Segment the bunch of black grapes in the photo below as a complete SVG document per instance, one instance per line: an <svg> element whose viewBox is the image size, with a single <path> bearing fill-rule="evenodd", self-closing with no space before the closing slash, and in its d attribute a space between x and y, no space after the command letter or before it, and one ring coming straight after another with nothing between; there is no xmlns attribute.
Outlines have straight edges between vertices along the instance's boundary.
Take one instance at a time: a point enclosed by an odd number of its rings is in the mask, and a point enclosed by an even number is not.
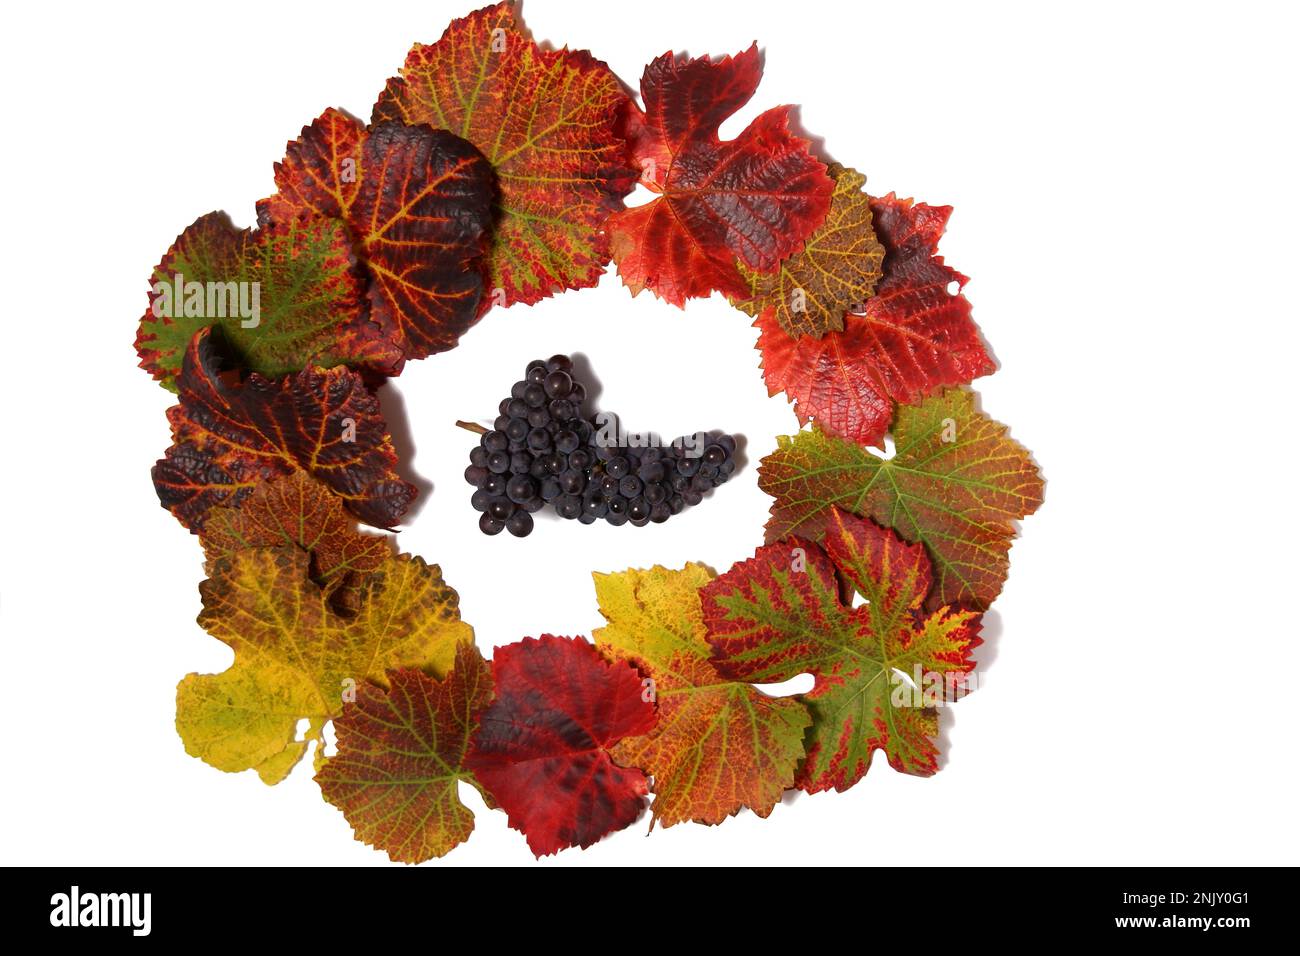
<svg viewBox="0 0 1300 956"><path fill-rule="evenodd" d="M666 447L623 445L605 439L608 429L597 426L599 419L582 417L586 388L573 377L573 363L567 355L556 355L545 361L533 360L499 408L500 415L471 452L464 479L476 488L470 502L481 515L478 526L485 534L496 535L504 528L520 538L532 532L533 514L548 505L562 517L589 524L602 519L616 526L661 523L688 505L698 504L705 493L728 480L735 470L735 438L715 433L681 437Z"/></svg>

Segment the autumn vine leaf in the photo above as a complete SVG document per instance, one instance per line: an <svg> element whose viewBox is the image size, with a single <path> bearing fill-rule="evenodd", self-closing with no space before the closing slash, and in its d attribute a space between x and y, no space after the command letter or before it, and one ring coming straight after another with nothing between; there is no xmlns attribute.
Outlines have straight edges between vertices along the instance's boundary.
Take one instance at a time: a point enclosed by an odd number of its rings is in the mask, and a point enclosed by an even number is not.
<svg viewBox="0 0 1300 956"><path fill-rule="evenodd" d="M782 332L794 338L805 335L818 338L827 332L843 330L845 312L862 312L880 277L884 250L873 229L869 198L863 190L866 176L835 163L828 167L828 175L836 182L826 221L810 237L802 250L781 263L775 272L762 273L738 266L749 286L748 294L733 303L752 317L769 310Z"/></svg>
<svg viewBox="0 0 1300 956"><path fill-rule="evenodd" d="M737 564L701 590L703 613L719 671L732 679L776 683L810 671L816 680L813 689L802 697L812 715L807 754L797 785L810 792L848 789L866 773L875 750L883 750L895 770L924 776L936 772L938 723L934 702L917 697L898 674L917 684L937 679L953 697L964 689L964 677L975 665L968 655L978 643L978 614L944 607L925 615L922 606L931 585L931 567L921 545L909 545L877 524L834 510L828 519L824 550L800 537L761 547L752 558ZM866 603L856 609L843 604L837 589L836 569L846 575Z"/></svg>
<svg viewBox="0 0 1300 956"><path fill-rule="evenodd" d="M441 677L451 668L457 645L473 640L472 629L459 619L457 594L443 582L439 568L409 555L390 556L364 580L358 614L344 618L333 609L326 594L312 581L309 556L299 549L259 548L237 552L200 586L203 604L198 623L235 652L234 664L216 675L189 674L177 688L177 728L188 753L225 772L253 769L270 785L286 777L312 741L319 743L325 721L340 716L346 692L368 681L386 687L386 671L411 666ZM295 740L296 723L304 718L310 722L304 740Z"/></svg>
<svg viewBox="0 0 1300 956"><path fill-rule="evenodd" d="M499 301L485 300L484 305L532 304L559 291L594 286L609 260L608 241L602 229L609 213L622 209L622 198L634 187L636 174L626 160L625 146L615 127L629 100L608 66L585 52L543 49L532 41L517 21L513 4L499 3L452 22L437 43L414 45L398 77L390 80L374 108L372 120L423 123L453 132L475 144L495 168L499 194L486 282Z"/></svg>
<svg viewBox="0 0 1300 956"><path fill-rule="evenodd" d="M631 660L653 679L660 720L648 734L623 739L611 749L617 763L638 767L654 778L654 819L667 827L687 820L716 825L746 806L762 817L768 816L785 790L793 785L795 770L804 753L803 737L811 720L805 707L791 698L770 698L745 682L725 679L711 662L698 592L715 577L703 564L689 564L679 572L661 568L594 575L600 610L609 623L593 632L598 648L613 658Z"/></svg>
<svg viewBox="0 0 1300 956"><path fill-rule="evenodd" d="M443 680L435 680L416 668L389 671L387 689L363 684L333 724L337 739L337 754L327 759L316 776L325 799L342 811L360 841L385 851L394 862L418 863L444 855L468 838L474 827L473 813L459 801L458 782L476 783L464 763L481 712L493 697L490 669L472 642L457 644L454 666Z"/></svg>
<svg viewBox="0 0 1300 956"><path fill-rule="evenodd" d="M396 458L377 400L357 373L339 366L328 370L313 368L274 381L253 373L244 382L230 381L223 368L224 358L212 337L212 329L202 329L193 337L177 381L180 403L167 410L174 442L152 471L160 502L191 530L201 530L211 507L237 505L261 482L302 468L327 485L359 519L382 528L396 525L418 490L395 474Z"/></svg>
<svg viewBox="0 0 1300 956"><path fill-rule="evenodd" d="M816 540L821 537L837 506L891 527L907 541L924 543L932 557L937 581L928 608L954 603L985 610L1000 591L1008 570L1008 554L1017 520L1034 512L1043 501L1043 481L1027 451L1009 437L1007 428L976 410L974 394L966 389L949 389L916 406L900 406L894 426L895 455L887 460L815 428L778 439L778 448L759 465L759 486L774 498L766 531L768 542L798 535Z"/></svg>
<svg viewBox="0 0 1300 956"><path fill-rule="evenodd" d="M483 288L480 267L490 230L493 188L491 167L472 145L445 130L381 122L368 129L360 121L330 108L287 145L285 160L275 165L276 194L258 203L259 224L285 227L292 222L321 217L345 222L366 275L370 317L407 358L416 359L451 348L478 317Z"/></svg>
<svg viewBox="0 0 1300 956"><path fill-rule="evenodd" d="M609 221L613 255L623 281L635 295L645 288L678 307L690 298L706 297L714 290L739 299L751 293L740 266L759 273L772 273L781 261L799 250L826 218L834 185L824 165L811 154L808 141L789 131L789 107L776 107L761 114L734 141L720 141L717 128L751 98L762 75L758 46L715 62L706 57L682 61L669 52L647 65L640 84L645 111L632 110L627 121L628 146L642 171L641 181L659 195L649 203L613 214Z"/></svg>
<svg viewBox="0 0 1300 956"><path fill-rule="evenodd" d="M217 324L243 368L278 377L312 365L327 367L343 364L389 375L401 367L402 353L367 321L361 284L352 265L349 239L343 225L333 220L311 219L262 230L236 229L223 213L208 213L184 230L153 272L148 310L141 322L136 344L142 366L172 391L187 348L197 330Z"/></svg>
<svg viewBox="0 0 1300 956"><path fill-rule="evenodd" d="M822 338L792 337L783 330L773 308L764 309L756 322L764 374L771 395L784 391L802 421L814 420L826 431L864 445L880 445L892 417L894 404L914 405L941 386L964 384L995 369L971 316L971 306L963 293L949 291L950 284L963 285L967 278L946 265L936 250L952 208L933 207L890 196L870 201L876 233L886 250L882 276L862 315L845 315L843 331L826 333Z"/></svg>
<svg viewBox="0 0 1300 956"><path fill-rule="evenodd" d="M206 570L210 577L239 551L261 547L290 547L300 549L309 555L311 580L323 589L337 611L356 611L362 581L392 553L389 537L358 532L353 518L346 512L340 498L300 468L288 475L259 483L238 507L214 508L209 514L199 537L206 555Z"/></svg>
<svg viewBox="0 0 1300 956"><path fill-rule="evenodd" d="M522 832L534 854L539 857L573 846L587 847L609 833L626 827L641 814L649 787L642 771L617 765L609 750L622 739L648 733L655 723L655 706L643 697L643 678L629 663L605 661L585 640L545 635L495 649L492 673L498 697L483 714L468 763L479 782L508 815L510 826Z"/></svg>

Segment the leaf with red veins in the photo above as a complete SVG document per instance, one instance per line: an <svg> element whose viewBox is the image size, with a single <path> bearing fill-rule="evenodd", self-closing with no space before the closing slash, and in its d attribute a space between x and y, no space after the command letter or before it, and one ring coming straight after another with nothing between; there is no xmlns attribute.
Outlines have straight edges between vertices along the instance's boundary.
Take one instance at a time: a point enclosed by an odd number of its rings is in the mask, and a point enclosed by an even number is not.
<svg viewBox="0 0 1300 956"><path fill-rule="evenodd" d="M734 141L719 140L717 127L751 98L762 74L757 45L737 55L714 62L707 58L680 61L670 52L648 65L640 82L645 113L632 113L626 124L629 148L643 170L642 182L660 195L647 204L614 214L609 221L613 254L623 281L636 295L645 288L674 305L718 291L733 297L747 297L751 287L737 267L737 261L756 273L772 273L783 259L799 251L827 216L834 184L825 166L811 154L808 142L788 130L789 107L778 107L761 114Z"/></svg>
<svg viewBox="0 0 1300 956"><path fill-rule="evenodd" d="M397 459L377 400L357 373L342 367L326 370L313 368L273 381L254 373L241 383L223 377L222 361L208 329L201 330L192 341L178 378L180 402L167 411L174 443L152 471L160 501L190 530L200 531L211 508L220 505L238 505L259 482L302 468L326 485L357 518L385 529L397 524L418 491L395 473Z"/></svg>
<svg viewBox="0 0 1300 956"><path fill-rule="evenodd" d="M752 559L739 563L701 590L702 609L719 671L730 678L762 683L786 681L806 671L815 677L814 689L801 697L812 715L807 754L797 785L810 792L848 789L866 773L875 749L883 750L894 769L920 776L937 771L938 704L958 697L974 664L968 655L978 643L979 614L943 607L926 615L923 605L931 585L930 563L921 545L908 545L885 528L835 509L828 525L824 550L809 540L794 538L760 548ZM837 585L837 570L849 579L867 603L855 609L842 602Z"/></svg>
<svg viewBox="0 0 1300 956"><path fill-rule="evenodd" d="M287 146L285 160L275 165L276 194L258 203L259 222L280 224L311 216L331 217L347 223L358 257L367 273L371 319L398 344L407 358L419 358L451 348L478 317L483 288L481 265L490 227L493 191L492 168L474 146L447 131L385 122L368 129L359 121L331 108L304 130L300 138Z"/></svg>
<svg viewBox="0 0 1300 956"><path fill-rule="evenodd" d="M374 108L372 119L426 124L454 132L479 148L495 169L499 190L486 280L494 295L483 304L532 304L559 291L595 286L609 260L609 242L602 228L608 215L623 208L623 199L635 185L636 173L627 160L624 141L618 134L618 120L630 102L615 74L587 52L541 49L518 23L512 3L499 3L452 22L437 43L414 45L398 77L390 80Z"/></svg>
<svg viewBox="0 0 1300 956"><path fill-rule="evenodd" d="M643 772L616 765L608 750L621 739L647 733L656 722L654 705L643 698L642 676L628 662L606 662L592 645L581 639L545 635L496 649L492 668L498 698L483 714L468 763L478 780L508 816L510 825L524 834L532 851L538 857L573 846L586 847L635 821L644 808L648 787Z"/></svg>
<svg viewBox="0 0 1300 956"><path fill-rule="evenodd" d="M781 329L772 308L765 309L756 320L764 375L771 396L784 391L802 421L815 420L824 431L864 445L880 445L897 405L914 405L942 386L965 384L995 370L971 315L971 305L962 292L949 292L950 284L964 285L966 277L947 266L935 250L952 208L933 207L890 196L870 201L876 233L886 250L882 276L862 315L847 314L843 331L826 333L822 338L792 337Z"/></svg>
<svg viewBox="0 0 1300 956"><path fill-rule="evenodd" d="M469 742L493 694L490 669L471 641L457 645L454 665L443 681L412 668L388 671L388 690L368 684L359 685L355 700L344 704L342 715L332 722L337 736L337 755L327 759L316 777L325 799L342 811L360 841L385 851L394 862L418 863L444 855L469 838L474 826L474 815L458 798L458 782L476 783L465 765Z"/></svg>

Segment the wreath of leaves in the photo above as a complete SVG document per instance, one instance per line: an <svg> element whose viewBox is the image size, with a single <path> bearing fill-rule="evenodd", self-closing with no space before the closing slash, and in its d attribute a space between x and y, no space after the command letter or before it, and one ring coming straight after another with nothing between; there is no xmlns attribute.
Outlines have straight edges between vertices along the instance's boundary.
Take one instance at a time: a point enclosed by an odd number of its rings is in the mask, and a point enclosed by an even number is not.
<svg viewBox="0 0 1300 956"><path fill-rule="evenodd" d="M156 268L136 344L143 368L179 397L168 413L173 442L152 472L161 503L200 539L207 559L199 624L236 653L226 672L184 677L177 691L177 727L187 752L228 773L252 769L269 785L284 779L313 743L317 782L363 841L406 863L442 856L470 836L474 816L457 798L459 780L476 786L539 855L591 844L650 810L658 824L720 823L744 807L767 817L786 790L843 790L860 780L878 749L896 771L927 776L937 770L937 705L968 690L982 614L1001 590L1016 522L1041 504L1043 483L1028 453L980 411L967 383L994 370L961 289L966 280L936 252L951 209L866 193L860 172L822 162L788 125L788 106L766 110L733 141L720 141L717 127L752 97L762 75L757 46L721 60L664 55L645 67L639 108L606 65L585 52L542 49L503 2L452 22L438 42L416 46L379 96L369 125L331 108L305 128L275 167L276 194L257 203L257 228L238 230L219 212L200 217L178 237ZM417 490L402 480L373 388L409 361L448 349L487 311L594 285L611 259L632 295L647 290L675 306L719 291L754 320L769 393L785 393L805 425L760 463L760 486L774 498L764 546L720 576L700 564L595 575L596 598L607 624L587 639L542 635L500 647L485 661L438 567L394 550L391 537L360 533L356 521L388 530L400 521ZM810 671L816 682L808 694L772 699L753 686ZM262 298L255 323L236 296L255 282ZM638 179L657 195L646 206L623 207ZM321 730L333 720L338 753L324 757ZM870 451L892 436L892 458Z"/></svg>

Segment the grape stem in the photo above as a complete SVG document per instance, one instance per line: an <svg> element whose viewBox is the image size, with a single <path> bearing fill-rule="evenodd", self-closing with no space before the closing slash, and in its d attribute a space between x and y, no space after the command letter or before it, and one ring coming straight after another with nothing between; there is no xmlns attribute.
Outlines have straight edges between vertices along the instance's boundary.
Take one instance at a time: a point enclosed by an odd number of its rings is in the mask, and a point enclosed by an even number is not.
<svg viewBox="0 0 1300 956"><path fill-rule="evenodd" d="M458 420L454 423L459 427L480 435L485 434L490 430L479 424L462 420Z"/></svg>

